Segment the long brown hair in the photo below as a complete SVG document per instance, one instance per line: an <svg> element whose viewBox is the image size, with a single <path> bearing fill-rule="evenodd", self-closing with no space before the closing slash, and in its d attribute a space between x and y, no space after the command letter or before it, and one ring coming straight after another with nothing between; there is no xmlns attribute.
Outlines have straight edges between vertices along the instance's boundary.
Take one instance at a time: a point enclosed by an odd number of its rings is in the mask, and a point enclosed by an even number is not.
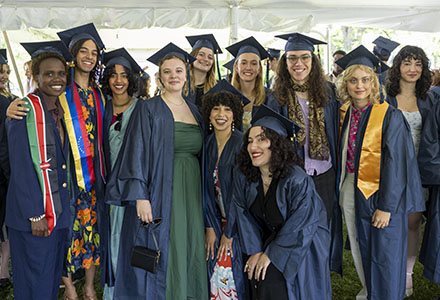
<svg viewBox="0 0 440 300"><path fill-rule="evenodd" d="M256 96L255 99L254 106L258 106L264 103L266 96L266 95L263 82L263 70L262 65L260 60L259 65L259 71L255 79L255 83L253 91L254 91ZM240 72L236 71L237 65L239 61L239 57L235 60L234 65L234 71L232 77L232 84L235 88L241 92L241 87L239 73Z"/></svg>
<svg viewBox="0 0 440 300"><path fill-rule="evenodd" d="M97 44L92 40L93 41L96 47L98 53L97 60L96 64L95 65L91 71L89 77L89 84L93 87L98 87L97 83L97 79L99 76L98 71L99 73L100 68L99 64L100 60L100 50ZM70 51L76 61L76 57L79 51L83 45L87 40L91 40L92 39L81 39L71 46ZM68 75L68 81L69 83L71 79L70 76L70 72Z"/></svg>
<svg viewBox="0 0 440 300"><path fill-rule="evenodd" d="M210 70L208 71L206 79L204 83L204 93L208 92L212 87L216 85L216 66L215 57L214 60ZM195 80L194 76L193 67L194 61L190 66L191 86L191 93L195 93ZM202 47L200 47L193 50L192 50L190 54L196 58L199 52Z"/></svg>
<svg viewBox="0 0 440 300"><path fill-rule="evenodd" d="M309 98L316 102L319 107L324 107L329 99L330 98L331 90L318 57L313 53L311 53L312 59L312 65L308 80L310 87L308 93ZM287 67L286 56L285 52L281 57L277 67L277 76L275 77L274 92L281 107L282 106L287 105L289 97L289 90L292 85L292 79Z"/></svg>

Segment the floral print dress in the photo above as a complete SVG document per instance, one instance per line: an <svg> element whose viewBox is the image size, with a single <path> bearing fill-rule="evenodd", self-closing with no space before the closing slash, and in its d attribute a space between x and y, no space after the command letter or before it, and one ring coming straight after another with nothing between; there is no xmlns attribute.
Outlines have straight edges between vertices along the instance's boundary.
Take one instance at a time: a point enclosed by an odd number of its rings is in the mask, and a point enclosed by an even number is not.
<svg viewBox="0 0 440 300"><path fill-rule="evenodd" d="M71 243L67 255L67 273L74 273L81 268L88 269L93 265L99 265L100 261L100 237L97 231L97 222L96 193L93 185L89 193L79 187L79 195L74 205L75 215L73 226L72 237ZM87 90L78 89L88 136L91 146L91 151L94 155L95 137L97 136L96 123L97 114L94 102L93 90L90 86Z"/></svg>

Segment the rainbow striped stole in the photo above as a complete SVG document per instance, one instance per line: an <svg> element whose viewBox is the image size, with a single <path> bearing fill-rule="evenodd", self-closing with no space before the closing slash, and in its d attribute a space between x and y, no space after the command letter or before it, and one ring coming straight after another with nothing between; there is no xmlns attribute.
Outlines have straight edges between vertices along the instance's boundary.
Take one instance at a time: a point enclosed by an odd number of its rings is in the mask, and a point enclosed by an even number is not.
<svg viewBox="0 0 440 300"><path fill-rule="evenodd" d="M50 118L49 114L45 111L43 103L39 96L35 94L29 94L25 99L29 100L27 106L29 109L26 119L26 123L30 150L32 160L42 192L45 215L48 223L49 235L56 225L58 216L62 213L61 201L59 192L57 168L56 147L53 127Z"/></svg>
<svg viewBox="0 0 440 300"><path fill-rule="evenodd" d="M96 180L94 167L92 148L89 140L82 108L77 86L75 84L73 91L73 100L71 87L66 87L65 93L60 96L59 99L64 111L64 117L73 155L75 170L78 186L88 193ZM100 164L100 171L102 178L105 182L104 164L102 150L103 123L104 107L104 97L99 89L93 87L93 94L94 102L97 113L97 138L95 142L95 147L97 144Z"/></svg>

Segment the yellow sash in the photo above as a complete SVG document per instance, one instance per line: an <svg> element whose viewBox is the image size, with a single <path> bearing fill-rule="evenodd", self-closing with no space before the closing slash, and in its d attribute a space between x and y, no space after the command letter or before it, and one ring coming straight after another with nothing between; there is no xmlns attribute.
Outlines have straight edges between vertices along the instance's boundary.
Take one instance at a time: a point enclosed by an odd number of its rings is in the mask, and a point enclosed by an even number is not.
<svg viewBox="0 0 440 300"><path fill-rule="evenodd" d="M384 118L389 106L387 102L373 105L365 132L363 140L360 158L357 186L367 200L379 189L380 180L381 164L382 127ZM339 136L341 136L343 122L344 120L350 104L348 103L340 107L340 132Z"/></svg>

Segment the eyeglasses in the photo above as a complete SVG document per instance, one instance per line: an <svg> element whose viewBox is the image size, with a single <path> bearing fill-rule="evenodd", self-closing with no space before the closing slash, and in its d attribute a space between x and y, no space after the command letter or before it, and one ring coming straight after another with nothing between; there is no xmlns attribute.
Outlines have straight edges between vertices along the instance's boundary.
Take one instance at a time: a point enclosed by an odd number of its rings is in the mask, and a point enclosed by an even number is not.
<svg viewBox="0 0 440 300"><path fill-rule="evenodd" d="M119 131L121 130L122 122L122 117L123 113L120 113L116 115L116 120L114 128L114 130Z"/></svg>
<svg viewBox="0 0 440 300"><path fill-rule="evenodd" d="M293 56L287 56L286 59L292 63L297 63L299 59L303 63L308 63L312 57L313 56L309 55L305 54L306 55L297 56L291 55Z"/></svg>
<svg viewBox="0 0 440 300"><path fill-rule="evenodd" d="M160 218L156 218L151 221L153 222L146 223L148 222L141 221L140 226L147 227L151 224L154 225L158 225L162 222L162 218L158 217Z"/></svg>

